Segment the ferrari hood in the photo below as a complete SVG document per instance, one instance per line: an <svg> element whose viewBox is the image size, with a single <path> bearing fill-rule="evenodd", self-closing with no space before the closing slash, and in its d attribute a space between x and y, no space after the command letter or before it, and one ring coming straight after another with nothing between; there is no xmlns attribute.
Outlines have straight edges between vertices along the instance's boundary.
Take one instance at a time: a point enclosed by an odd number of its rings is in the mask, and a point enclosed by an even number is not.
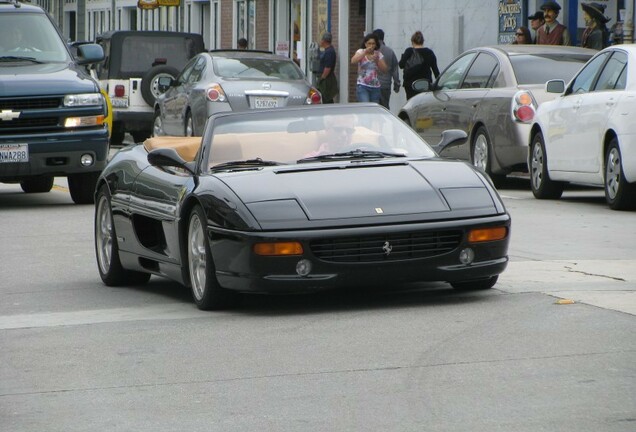
<svg viewBox="0 0 636 432"><path fill-rule="evenodd" d="M482 178L463 162L435 161L430 160L372 164L366 163L323 166L279 168L256 173L252 171L224 174L219 176L238 196L261 224L284 222L294 226L293 221L319 221L336 220L363 223L364 218L372 218L374 224L379 216L386 218L412 216L413 220L422 219L448 218L454 211L464 217L470 214L481 216L497 214L497 206Z"/></svg>

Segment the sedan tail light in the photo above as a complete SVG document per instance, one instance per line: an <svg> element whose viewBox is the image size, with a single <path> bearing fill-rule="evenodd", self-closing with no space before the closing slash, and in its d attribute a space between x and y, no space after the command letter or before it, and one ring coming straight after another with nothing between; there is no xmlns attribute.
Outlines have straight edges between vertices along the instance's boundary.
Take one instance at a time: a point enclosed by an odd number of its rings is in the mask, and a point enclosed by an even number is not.
<svg viewBox="0 0 636 432"><path fill-rule="evenodd" d="M322 102L322 97L319 91L316 89L312 87L309 91L307 96L306 103L306 104L310 105L311 104L321 104Z"/></svg>
<svg viewBox="0 0 636 432"><path fill-rule="evenodd" d="M523 90L516 93L513 98L512 105L512 117L516 122L529 123L535 118L537 104L530 92Z"/></svg>
<svg viewBox="0 0 636 432"><path fill-rule="evenodd" d="M207 99L213 102L226 102L227 100L226 96L221 86L217 83L213 83L207 88L206 93Z"/></svg>

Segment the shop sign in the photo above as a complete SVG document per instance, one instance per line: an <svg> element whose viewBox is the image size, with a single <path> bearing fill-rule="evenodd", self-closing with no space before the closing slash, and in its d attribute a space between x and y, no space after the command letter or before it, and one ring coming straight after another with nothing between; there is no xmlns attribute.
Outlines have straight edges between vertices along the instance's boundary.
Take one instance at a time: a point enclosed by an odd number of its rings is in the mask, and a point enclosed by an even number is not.
<svg viewBox="0 0 636 432"><path fill-rule="evenodd" d="M499 29L498 44L511 44L515 39L515 31L519 26L523 25L522 14L522 7L521 0L499 0L498 10L499 24Z"/></svg>

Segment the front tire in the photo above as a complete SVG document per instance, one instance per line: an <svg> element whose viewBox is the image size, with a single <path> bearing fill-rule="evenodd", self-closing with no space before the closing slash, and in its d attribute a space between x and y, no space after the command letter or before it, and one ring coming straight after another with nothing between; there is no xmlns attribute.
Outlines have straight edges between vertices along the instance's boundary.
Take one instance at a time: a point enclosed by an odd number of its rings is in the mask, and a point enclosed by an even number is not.
<svg viewBox="0 0 636 432"><path fill-rule="evenodd" d="M605 172L604 185L606 201L611 209L616 210L627 210L636 208L636 183L629 184L625 179L622 168L622 158L617 138L613 138L608 147L605 159Z"/></svg>
<svg viewBox="0 0 636 432"><path fill-rule="evenodd" d="M207 219L202 208L198 205L193 208L189 218L187 240L187 259L188 271L193 298L198 308L202 310L215 310L227 308L236 302L237 296L235 292L222 288L216 278L214 264L207 236Z"/></svg>
<svg viewBox="0 0 636 432"><path fill-rule="evenodd" d="M184 132L184 136L189 137L195 136L194 135L194 129L192 115L190 111L189 110L186 114Z"/></svg>
<svg viewBox="0 0 636 432"><path fill-rule="evenodd" d="M530 157L529 164L531 189L536 199L557 199L561 197L564 189L564 183L552 181L549 177L547 165L548 162L546 154L543 134L540 132L533 136L530 151Z"/></svg>
<svg viewBox="0 0 636 432"><path fill-rule="evenodd" d="M77 204L90 204L94 203L94 196L96 184L100 173L98 172L90 172L88 173L74 174L67 176L70 194L73 201Z"/></svg>
<svg viewBox="0 0 636 432"><path fill-rule="evenodd" d="M103 282L108 286L120 286L128 284L139 285L148 282L151 274L127 270L122 267L120 260L116 234L112 216L112 210L110 204L110 192L106 186L102 186L97 195L94 226L95 248L99 274Z"/></svg>
<svg viewBox="0 0 636 432"><path fill-rule="evenodd" d="M162 123L161 113L159 109L157 109L154 114L153 127L152 135L153 137L164 136L165 134L164 130L163 129L163 121Z"/></svg>
<svg viewBox="0 0 636 432"><path fill-rule="evenodd" d="M50 191L53 187L54 179L52 176L39 176L25 179L20 182L20 186L25 193L45 193Z"/></svg>

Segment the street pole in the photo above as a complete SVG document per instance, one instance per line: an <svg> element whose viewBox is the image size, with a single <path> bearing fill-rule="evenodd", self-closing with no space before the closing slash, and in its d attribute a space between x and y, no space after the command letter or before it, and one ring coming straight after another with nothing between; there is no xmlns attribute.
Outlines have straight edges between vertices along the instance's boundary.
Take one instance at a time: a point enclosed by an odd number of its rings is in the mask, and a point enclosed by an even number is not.
<svg viewBox="0 0 636 432"><path fill-rule="evenodd" d="M634 36L634 1L627 0L626 3L625 17L625 21L623 31L623 43L633 43L634 41L633 34Z"/></svg>

